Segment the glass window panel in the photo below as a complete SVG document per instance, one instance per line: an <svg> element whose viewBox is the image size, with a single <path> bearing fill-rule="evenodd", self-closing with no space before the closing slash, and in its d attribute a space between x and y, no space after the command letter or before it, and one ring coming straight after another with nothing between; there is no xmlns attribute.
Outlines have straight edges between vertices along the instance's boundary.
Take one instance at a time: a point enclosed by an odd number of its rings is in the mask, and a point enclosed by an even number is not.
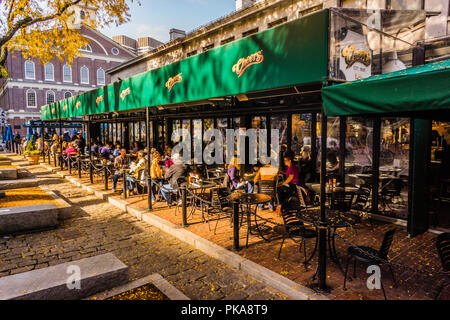
<svg viewBox="0 0 450 320"><path fill-rule="evenodd" d="M299 155L301 150L305 145L310 147L311 143L311 114L292 114L292 142L291 149L295 156Z"/></svg>
<svg viewBox="0 0 450 320"><path fill-rule="evenodd" d="M379 207L379 213L401 219L406 219L408 214L408 183L409 179L410 121L406 118L381 118L381 136L380 159L380 185L379 192L380 196Z"/></svg>

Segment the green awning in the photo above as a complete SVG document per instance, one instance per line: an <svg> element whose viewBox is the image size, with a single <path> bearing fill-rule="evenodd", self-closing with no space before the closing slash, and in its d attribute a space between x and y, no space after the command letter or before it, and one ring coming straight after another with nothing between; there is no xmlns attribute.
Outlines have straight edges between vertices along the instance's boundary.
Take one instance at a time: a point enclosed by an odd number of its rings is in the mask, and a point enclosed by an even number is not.
<svg viewBox="0 0 450 320"><path fill-rule="evenodd" d="M57 113L61 118L65 118L152 107L189 102L298 85L326 81L328 64L328 10L323 10L318 12L267 30L245 38L171 64L112 84L42 108L42 120L53 120L49 112L54 106L58 109ZM64 110L59 110L60 106L68 107Z"/></svg>
<svg viewBox="0 0 450 320"><path fill-rule="evenodd" d="M391 73L385 74L351 82L327 87L322 90L324 113L328 116L341 116L383 114L392 114L450 110L450 59Z"/></svg>

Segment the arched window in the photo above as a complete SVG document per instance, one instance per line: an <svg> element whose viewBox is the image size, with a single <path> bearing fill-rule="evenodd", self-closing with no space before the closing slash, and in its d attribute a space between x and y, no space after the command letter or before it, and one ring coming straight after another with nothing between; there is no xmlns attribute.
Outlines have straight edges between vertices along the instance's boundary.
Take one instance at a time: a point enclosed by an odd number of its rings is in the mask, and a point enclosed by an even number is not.
<svg viewBox="0 0 450 320"><path fill-rule="evenodd" d="M30 90L27 91L26 95L27 103L27 107L32 108L36 108L37 106L36 97L36 93L35 91L30 89Z"/></svg>
<svg viewBox="0 0 450 320"><path fill-rule="evenodd" d="M79 81L83 84L89 84L89 69L87 67L83 66L80 71L81 77L81 81Z"/></svg>
<svg viewBox="0 0 450 320"><path fill-rule="evenodd" d="M63 67L63 82L72 82L72 70L70 66L66 64Z"/></svg>
<svg viewBox="0 0 450 320"><path fill-rule="evenodd" d="M54 68L53 64L49 63L47 64L46 64L44 68L45 74L45 80L48 81L54 81Z"/></svg>
<svg viewBox="0 0 450 320"><path fill-rule="evenodd" d="M29 60L25 62L25 78L28 79L35 79L35 65L31 60L30 62Z"/></svg>
<svg viewBox="0 0 450 320"><path fill-rule="evenodd" d="M64 99L67 99L72 97L72 93L68 91L64 93Z"/></svg>
<svg viewBox="0 0 450 320"><path fill-rule="evenodd" d="M92 52L92 48L88 43L87 45L80 48L81 51Z"/></svg>
<svg viewBox="0 0 450 320"><path fill-rule="evenodd" d="M97 70L97 84L100 85L105 85L105 71L101 68Z"/></svg>
<svg viewBox="0 0 450 320"><path fill-rule="evenodd" d="M47 91L46 96L46 104L50 104L55 102L55 93L52 91Z"/></svg>

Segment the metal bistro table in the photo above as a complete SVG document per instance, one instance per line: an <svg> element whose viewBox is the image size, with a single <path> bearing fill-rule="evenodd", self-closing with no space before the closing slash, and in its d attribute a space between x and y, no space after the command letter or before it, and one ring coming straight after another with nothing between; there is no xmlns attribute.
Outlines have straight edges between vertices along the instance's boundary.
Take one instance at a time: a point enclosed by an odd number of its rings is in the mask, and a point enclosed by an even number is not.
<svg viewBox="0 0 450 320"><path fill-rule="evenodd" d="M325 228L327 228L327 242L328 248L330 255L331 260L335 263L343 274L345 273L340 263L335 244L336 231L339 229L351 227L357 223L357 219L354 217L340 213L336 210L326 209L326 215ZM308 212L304 211L298 214L298 219L305 223L313 225L317 228L320 223L320 210L309 210ZM315 280L318 270L318 268L313 276L313 280Z"/></svg>
<svg viewBox="0 0 450 320"><path fill-rule="evenodd" d="M247 215L247 230L246 247L248 247L248 241L251 228L251 215L254 214L255 216L255 222L256 228L263 239L268 242L264 237L258 225L256 213L257 205L269 202L272 198L268 195L262 194L249 194L242 192L235 192L229 196L228 200L233 203L233 230L234 234L233 241L233 246L234 250L239 251L239 208L241 204L247 207L244 213L248 214ZM255 205L255 210L253 213L251 206Z"/></svg>

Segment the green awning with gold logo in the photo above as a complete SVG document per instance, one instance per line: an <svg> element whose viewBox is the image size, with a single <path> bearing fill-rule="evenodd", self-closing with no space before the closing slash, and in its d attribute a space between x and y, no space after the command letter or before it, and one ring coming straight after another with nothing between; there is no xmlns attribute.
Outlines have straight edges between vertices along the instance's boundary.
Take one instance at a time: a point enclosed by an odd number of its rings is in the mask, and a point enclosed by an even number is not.
<svg viewBox="0 0 450 320"><path fill-rule="evenodd" d="M318 12L211 50L145 73L141 74L42 108L42 120L56 119L47 110L55 105L57 117L67 118L152 107L189 102L304 84L327 81L328 53L328 25L329 13L327 9Z"/></svg>
<svg viewBox="0 0 450 320"><path fill-rule="evenodd" d="M450 59L403 70L342 84L326 87L322 91L324 113L328 116L347 116L356 115L413 113L418 112L438 112L450 110Z"/></svg>

